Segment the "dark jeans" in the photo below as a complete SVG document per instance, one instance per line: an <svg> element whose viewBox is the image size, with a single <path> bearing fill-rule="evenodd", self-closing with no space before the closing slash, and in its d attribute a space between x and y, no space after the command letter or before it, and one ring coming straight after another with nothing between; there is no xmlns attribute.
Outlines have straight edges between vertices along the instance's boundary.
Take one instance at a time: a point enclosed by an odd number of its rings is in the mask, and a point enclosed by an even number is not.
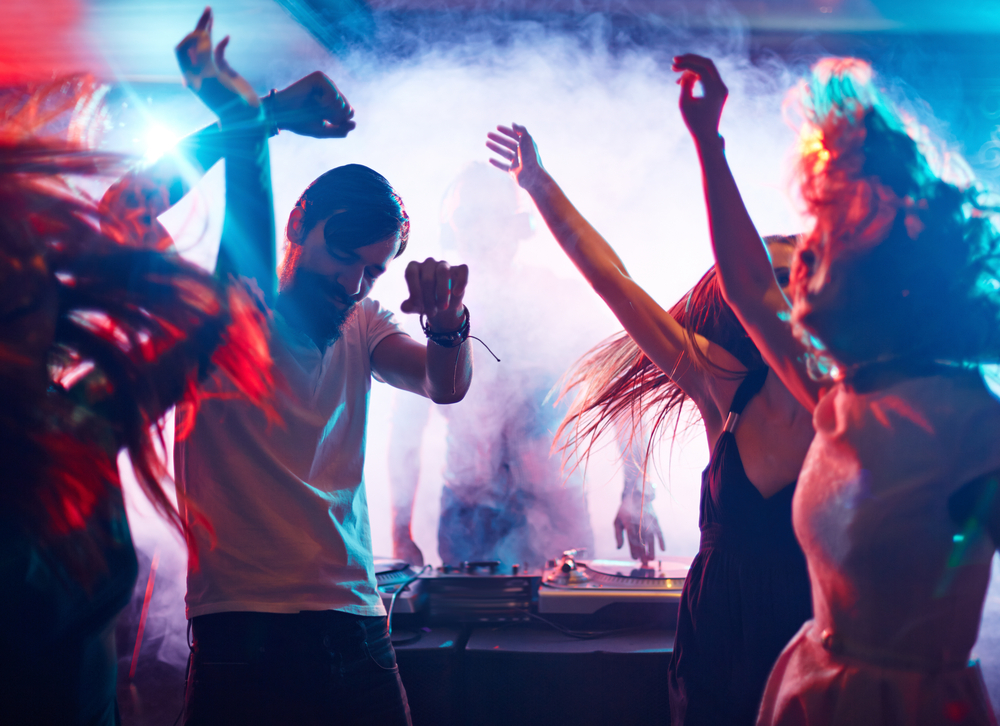
<svg viewBox="0 0 1000 726"><path fill-rule="evenodd" d="M360 617L334 610L293 614L234 612L200 616L192 619L193 640L184 711L186 726L237 724L251 726L296 724L410 726L409 709L384 617Z"/></svg>

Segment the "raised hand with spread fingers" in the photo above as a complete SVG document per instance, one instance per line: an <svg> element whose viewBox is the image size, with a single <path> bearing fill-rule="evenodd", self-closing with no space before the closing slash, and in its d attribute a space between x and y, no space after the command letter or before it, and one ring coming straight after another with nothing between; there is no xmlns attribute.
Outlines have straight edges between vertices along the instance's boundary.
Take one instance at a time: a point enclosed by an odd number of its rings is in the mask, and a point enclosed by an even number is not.
<svg viewBox="0 0 1000 726"><path fill-rule="evenodd" d="M500 159L493 158L489 160L492 165L510 174L523 189L528 190L543 181L544 171L536 144L524 126L514 123L509 127L498 124L497 131L488 133L487 145Z"/></svg>

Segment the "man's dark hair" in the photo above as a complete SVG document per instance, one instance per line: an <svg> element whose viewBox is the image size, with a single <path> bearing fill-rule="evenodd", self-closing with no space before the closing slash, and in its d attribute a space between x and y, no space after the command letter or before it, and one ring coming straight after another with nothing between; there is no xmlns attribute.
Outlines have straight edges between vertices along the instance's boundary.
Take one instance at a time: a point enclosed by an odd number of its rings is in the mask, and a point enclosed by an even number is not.
<svg viewBox="0 0 1000 726"><path fill-rule="evenodd" d="M410 224L402 199L385 178L370 168L356 163L334 168L320 176L308 186L295 204L303 210L302 233L303 239L322 220L329 219L324 228L326 246L344 249L354 249L381 241L398 234L400 245L395 257L401 256L407 246ZM280 288L284 289L291 279L302 251L301 245L289 244L279 269Z"/></svg>
<svg viewBox="0 0 1000 726"><path fill-rule="evenodd" d="M398 234L401 246L395 257L400 256L406 248L409 232L409 218L401 198L383 176L363 165L351 164L332 169L319 177L306 188L296 203L303 211L303 235L308 234L321 220L330 218L324 229L324 236L328 245L348 249L353 249L375 243Z"/></svg>

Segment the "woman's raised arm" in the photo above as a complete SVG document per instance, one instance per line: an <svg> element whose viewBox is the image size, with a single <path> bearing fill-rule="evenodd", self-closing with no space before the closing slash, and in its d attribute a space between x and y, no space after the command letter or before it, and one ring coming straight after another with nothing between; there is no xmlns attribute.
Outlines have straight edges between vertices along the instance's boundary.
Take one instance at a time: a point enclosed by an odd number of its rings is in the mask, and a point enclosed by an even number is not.
<svg viewBox="0 0 1000 726"><path fill-rule="evenodd" d="M723 139L719 134L719 122L728 91L712 60L692 54L674 58L673 70L682 72L680 106L682 115L695 141L701 165L712 243L723 294L771 368L777 372L783 383L807 409L812 410L822 392L820 384L809 377L806 366L806 348L794 334L788 321L791 308L775 278L769 255L747 210L725 156ZM693 93L696 82L702 83L703 95L697 98Z"/></svg>
<svg viewBox="0 0 1000 726"><path fill-rule="evenodd" d="M678 322L631 278L623 263L610 245L582 216L541 164L536 145L525 127L515 124L511 127L497 126L498 133L490 133L487 145L499 158L490 160L493 165L512 174L520 186L528 192L558 243L647 356L662 370L696 403L710 433L721 427L722 412L728 409L736 382L713 374L697 364L690 346L697 345L709 359L725 369L739 371L744 369L736 358L721 347L698 335L690 336Z"/></svg>

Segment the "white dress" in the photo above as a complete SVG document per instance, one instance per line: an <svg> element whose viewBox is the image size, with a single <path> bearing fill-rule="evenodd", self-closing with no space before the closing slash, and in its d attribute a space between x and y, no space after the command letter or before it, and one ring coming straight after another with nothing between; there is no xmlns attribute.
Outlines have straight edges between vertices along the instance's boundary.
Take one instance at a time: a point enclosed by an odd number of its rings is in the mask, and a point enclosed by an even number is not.
<svg viewBox="0 0 1000 726"><path fill-rule="evenodd" d="M974 371L907 379L875 392L860 394L839 383L820 402L814 413L816 436L804 462L793 504L793 524L809 565L814 614L784 650L770 676L761 707L758 724L849 725L996 724L978 668L969 664L969 654L977 636L995 543L981 526L960 527L949 513L949 497L968 482L1000 469L1000 406Z"/></svg>

